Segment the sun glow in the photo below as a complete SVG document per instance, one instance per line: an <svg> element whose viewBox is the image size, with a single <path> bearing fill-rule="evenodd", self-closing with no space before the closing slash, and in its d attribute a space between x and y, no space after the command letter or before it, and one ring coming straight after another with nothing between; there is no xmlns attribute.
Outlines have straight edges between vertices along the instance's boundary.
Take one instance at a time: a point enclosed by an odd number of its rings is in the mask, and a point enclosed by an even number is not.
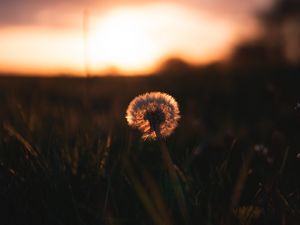
<svg viewBox="0 0 300 225"><path fill-rule="evenodd" d="M54 29L44 28L20 27L4 29L0 30L1 43L0 41L0 70L4 72L13 73L28 74L33 75L70 74L78 75L82 74L83 66L83 52L82 37L77 32L68 30L62 32L58 32Z"/></svg>
<svg viewBox="0 0 300 225"><path fill-rule="evenodd" d="M233 35L236 31L234 26L227 22L215 20L212 16L201 14L199 15L191 9L168 4L150 5L126 8L118 8L112 10L98 19L90 21L90 27L88 35L88 56L89 66L92 71L103 70L111 68L119 69L123 72L130 74L139 71L149 71L154 70L156 66L168 57L181 57L192 63L196 63L200 62L205 63L224 56L228 50L230 45L235 39Z"/></svg>
<svg viewBox="0 0 300 225"><path fill-rule="evenodd" d="M23 26L6 29L0 29L1 40L0 45L0 70L5 71L25 73L44 74L62 73L85 74L85 67L90 74L99 74L113 71L128 75L151 73L165 60L170 57L179 57L191 63L205 63L224 58L235 42L240 38L239 34L241 26L235 22L185 6L168 3L148 3L150 4L107 9L101 13L96 11L90 11L85 39L83 38L82 21L79 14L73 22L77 21L77 26L66 29L58 29L45 26ZM247 30L251 30L248 25Z"/></svg>
<svg viewBox="0 0 300 225"><path fill-rule="evenodd" d="M160 52L153 42L149 37L137 18L129 12L119 12L121 13L114 14L104 19L96 29L92 31L88 40L88 53L91 69L94 70L100 67L104 68L117 67L127 71L127 72L144 70L145 68L149 68L154 65L156 59Z"/></svg>

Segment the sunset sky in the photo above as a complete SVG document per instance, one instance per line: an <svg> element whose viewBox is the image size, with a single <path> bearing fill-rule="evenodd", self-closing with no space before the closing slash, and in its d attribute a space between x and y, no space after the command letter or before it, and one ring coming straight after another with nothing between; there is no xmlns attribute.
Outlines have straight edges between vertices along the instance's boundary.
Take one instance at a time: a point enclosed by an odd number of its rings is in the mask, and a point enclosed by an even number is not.
<svg viewBox="0 0 300 225"><path fill-rule="evenodd" d="M46 1L32 0L1 0L0 5L0 72L23 73L38 75L63 74L85 75L86 68L92 74L106 73L112 70L128 75L140 73L148 73L154 70L165 60L170 57L179 57L191 63L203 64L226 58L234 46L241 40L258 34L259 28L254 16L258 11L262 11L270 7L276 0L179 0L175 1L143 0L111 1L83 0L50 0Z"/></svg>

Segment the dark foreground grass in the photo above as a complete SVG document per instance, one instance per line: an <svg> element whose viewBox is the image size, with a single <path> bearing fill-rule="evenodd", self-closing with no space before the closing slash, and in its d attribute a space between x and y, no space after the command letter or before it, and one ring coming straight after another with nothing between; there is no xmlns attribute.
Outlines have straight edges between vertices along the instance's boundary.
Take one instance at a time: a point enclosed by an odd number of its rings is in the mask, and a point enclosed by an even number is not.
<svg viewBox="0 0 300 225"><path fill-rule="evenodd" d="M183 224L240 224L244 225L257 224L282 224L297 225L300 220L300 159L296 157L300 150L300 114L294 108L300 96L300 85L299 69L276 68L247 72L225 73L210 71L203 74L190 74L184 77L114 78L92 78L88 80L76 78L0 78L1 91L0 126L0 224L60 225L65 224L79 225L100 224L156 224L160 225ZM161 146L155 142L145 142L140 139L140 134L128 127L124 118L127 105L133 97L146 91L164 91L174 96L179 101L182 117L179 126L172 136L165 141L172 158L178 179L175 183L169 175L161 155ZM180 190L180 202L175 190ZM182 210L184 204L187 210Z"/></svg>

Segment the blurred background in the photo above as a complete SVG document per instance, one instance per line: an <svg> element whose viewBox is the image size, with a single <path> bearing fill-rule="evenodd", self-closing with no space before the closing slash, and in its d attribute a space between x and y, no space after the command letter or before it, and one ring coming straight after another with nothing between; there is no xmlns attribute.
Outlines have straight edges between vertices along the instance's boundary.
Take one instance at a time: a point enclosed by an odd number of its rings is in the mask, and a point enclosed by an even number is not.
<svg viewBox="0 0 300 225"><path fill-rule="evenodd" d="M0 224L78 224L190 224L282 225L287 224L298 225L300 220L300 140L300 0L178 0L174 1L146 0L103 1L97 0L0 0ZM135 96L150 91L167 92L178 101L181 113L179 125L171 137L166 140L172 158L183 178L180 182L190 218L190 223L185 223L168 177L163 167L157 142L143 142L138 132L128 127L125 118L126 107Z"/></svg>
<svg viewBox="0 0 300 225"><path fill-rule="evenodd" d="M67 1L5 0L0 2L0 69L1 73L36 75L75 75L84 76L88 73L94 75L106 75L116 73L126 75L150 74L156 71L170 58L175 58L194 65L205 65L217 62L226 62L230 64L252 64L264 62L273 64L284 63L295 65L299 64L299 31L299 0L259 0L243 1L233 0L227 1L223 0L215 1L201 0L151 1L143 0L109 1L85 0Z"/></svg>

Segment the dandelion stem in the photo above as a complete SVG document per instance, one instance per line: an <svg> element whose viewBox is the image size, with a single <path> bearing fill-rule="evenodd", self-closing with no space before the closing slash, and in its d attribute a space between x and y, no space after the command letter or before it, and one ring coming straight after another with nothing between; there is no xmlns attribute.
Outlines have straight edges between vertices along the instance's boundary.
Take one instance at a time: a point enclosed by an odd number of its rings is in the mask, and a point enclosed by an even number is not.
<svg viewBox="0 0 300 225"><path fill-rule="evenodd" d="M184 220L187 225L188 223L188 219L187 208L183 193L182 187L181 186L180 181L176 173L176 171L172 160L165 142L158 131L155 131L160 148L163 160L166 168L169 174L171 181L172 182L176 198L178 204Z"/></svg>

